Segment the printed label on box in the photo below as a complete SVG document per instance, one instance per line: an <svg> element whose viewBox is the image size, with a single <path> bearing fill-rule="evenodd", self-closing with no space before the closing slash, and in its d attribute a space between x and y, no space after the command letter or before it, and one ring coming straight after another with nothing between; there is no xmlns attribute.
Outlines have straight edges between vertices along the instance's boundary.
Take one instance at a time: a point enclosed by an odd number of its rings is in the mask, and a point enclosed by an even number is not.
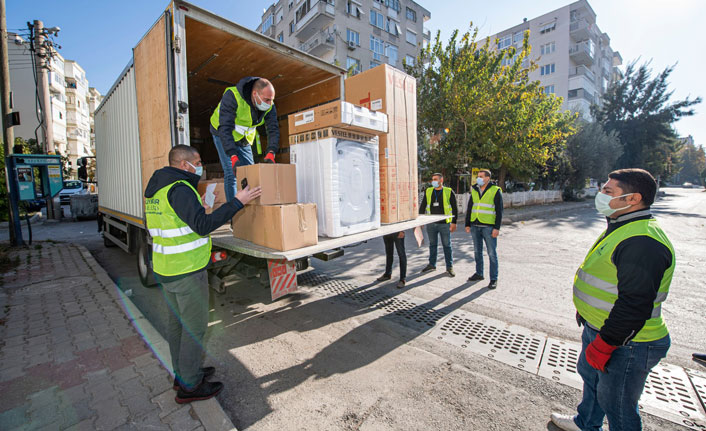
<svg viewBox="0 0 706 431"><path fill-rule="evenodd" d="M377 100L373 100L370 105L370 110L373 111L381 110L383 106L382 99L375 99Z"/></svg>
<svg viewBox="0 0 706 431"><path fill-rule="evenodd" d="M301 125L310 123L314 122L315 115L314 114L314 110L309 110L311 111L307 111L297 114L296 113L295 122L295 126L301 126ZM301 115L301 119L296 119L300 117Z"/></svg>

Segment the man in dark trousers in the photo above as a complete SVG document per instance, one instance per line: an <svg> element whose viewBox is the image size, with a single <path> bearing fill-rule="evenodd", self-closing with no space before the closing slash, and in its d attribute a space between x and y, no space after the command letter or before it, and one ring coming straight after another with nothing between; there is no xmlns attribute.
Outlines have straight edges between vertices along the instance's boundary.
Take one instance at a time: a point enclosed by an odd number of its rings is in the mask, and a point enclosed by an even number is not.
<svg viewBox="0 0 706 431"><path fill-rule="evenodd" d="M607 227L590 249L574 278L573 301L577 311L577 322L584 327L582 338L582 349L576 369L584 381L583 398L574 416L552 413L551 421L563 430L601 430L606 415L611 430L638 430L642 428L638 405L648 374L665 357L670 346L670 336L661 312L668 294L675 266L675 253L671 243L650 212L657 190L656 181L647 171L640 169L623 169L609 173L609 179L595 198L596 209L606 217Z"/></svg>
<svg viewBox="0 0 706 431"><path fill-rule="evenodd" d="M490 266L490 282L487 287L494 290L497 286L498 274L497 241L503 213L503 202L501 188L491 182L491 171L483 169L479 171L476 182L472 187L466 212L465 225L466 232L472 234L474 246L476 272L467 280L471 282L484 280L483 242L488 251Z"/></svg>
<svg viewBox="0 0 706 431"><path fill-rule="evenodd" d="M393 248L396 248L400 265L400 279L397 284L397 288L401 289L405 287L406 281L406 272L407 260L404 242L405 235L403 231L382 236L383 237L386 255L386 266L385 273L376 280L380 282L390 280L392 275L393 256L394 252Z"/></svg>
<svg viewBox="0 0 706 431"><path fill-rule="evenodd" d="M263 159L264 163L275 163L275 154L279 147L279 126L277 120L277 112L274 105L275 89L268 79L256 77L247 77L240 80L236 86L226 88L218 105L215 109L210 119L210 129L224 173L224 187L227 201L231 201L236 194L236 182L234 170L237 166L253 165L254 161L253 152L251 145L256 145L258 156L262 154L260 138L256 129L263 124L266 126L268 146Z"/></svg>
<svg viewBox="0 0 706 431"><path fill-rule="evenodd" d="M200 155L193 147L178 144L169 151L169 166L155 171L149 181L145 191L145 209L147 226L153 241L152 250L152 262L154 271L170 310L167 336L175 375L174 388L177 392L176 403L184 403L211 398L220 392L224 385L219 382L209 382L205 379L215 373L215 367L202 368L203 354L203 339L208 325L209 295L207 269L212 260L210 233L229 221L248 202L261 194L260 188L251 189L247 187L208 216L196 188L203 171Z"/></svg>
<svg viewBox="0 0 706 431"><path fill-rule="evenodd" d="M445 260L447 274L451 277L455 277L455 273L453 269L453 258L451 245L450 234L456 230L456 226L458 213L456 197L451 188L443 186L443 175L439 173L435 173L432 177L432 187L427 188L421 202L419 214L444 214L448 216L446 219L433 223L427 225L427 232L429 239L429 246L430 250L429 263L421 272L424 273L436 270L436 265L438 246L438 238L441 237Z"/></svg>

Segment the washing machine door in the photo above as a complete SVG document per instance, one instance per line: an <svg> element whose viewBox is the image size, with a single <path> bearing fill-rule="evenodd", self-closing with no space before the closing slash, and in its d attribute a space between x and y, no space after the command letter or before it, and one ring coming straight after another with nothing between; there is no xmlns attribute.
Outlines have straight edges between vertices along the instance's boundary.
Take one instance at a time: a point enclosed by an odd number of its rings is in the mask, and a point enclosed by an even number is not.
<svg viewBox="0 0 706 431"><path fill-rule="evenodd" d="M374 147L356 142L345 140L339 140L336 145L336 153L337 159L336 164L338 171L340 220L342 226L349 226L373 221L375 216L377 193L375 189L375 160L377 156L374 151Z"/></svg>

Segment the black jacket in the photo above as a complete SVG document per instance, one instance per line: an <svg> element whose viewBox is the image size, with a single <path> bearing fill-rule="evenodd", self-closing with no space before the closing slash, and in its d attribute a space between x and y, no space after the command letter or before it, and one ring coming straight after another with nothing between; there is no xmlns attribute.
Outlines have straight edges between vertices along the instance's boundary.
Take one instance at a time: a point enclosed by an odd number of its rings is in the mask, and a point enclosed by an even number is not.
<svg viewBox="0 0 706 431"><path fill-rule="evenodd" d="M168 200L178 217L183 221L195 232L202 236L208 235L230 220L239 210L243 208L243 204L236 198L229 202L225 203L210 214L206 214L195 193L186 184L177 184L170 189L167 195ZM145 198L152 198L160 189L180 180L185 180L196 189L200 177L192 173L173 167L165 167L154 172L148 183L144 194ZM186 275L172 277L159 277L163 281L173 281Z"/></svg>
<svg viewBox="0 0 706 431"><path fill-rule="evenodd" d="M445 214L444 211L442 199L443 199L443 194L434 190L432 194L431 202L429 203L430 207L430 213L436 215L441 215ZM455 194L452 189L450 197L450 204L452 208L453 219L451 223L456 225L458 214L457 202ZM419 214L425 214L427 206L426 191L423 194L422 200L420 205ZM439 224L446 224L446 220L442 220L435 223ZM437 203L437 198L439 205L434 206L434 203Z"/></svg>
<svg viewBox="0 0 706 431"><path fill-rule="evenodd" d="M465 220L465 226L470 227L471 225L484 226L493 226L494 229L500 229L503 213L503 202L502 193L499 192L494 195L494 201L496 216L495 224L489 224L483 223L478 220L471 223L470 217L473 204L473 196L471 193L467 206ZM476 190L481 198L483 193L478 185L473 185L472 188ZM497 185L496 183L490 182L486 188L486 193L489 186Z"/></svg>
<svg viewBox="0 0 706 431"><path fill-rule="evenodd" d="M642 328L647 320L651 318L654 301L656 297L665 271L672 265L672 253L667 247L651 237L643 236L637 236L622 241L616 248L611 257L613 264L617 267L618 289L618 297L609 315L600 331L601 338L608 344L616 346L623 345L632 339ZM624 225L640 220L651 219L652 215L648 209L637 211L622 215L616 219L608 219L607 235Z"/></svg>
<svg viewBox="0 0 706 431"><path fill-rule="evenodd" d="M219 126L217 131L213 126L209 126L212 134L218 134L223 144L225 152L229 157L236 154L236 145L241 146L249 145L245 137L236 143L232 135L234 127L238 104L233 93L228 91L223 94L221 99L219 113ZM276 109L274 105L270 111L265 115L265 112L259 110L252 105L251 95L253 84L260 77L245 77L239 81L236 86L241 95L250 107L253 124L259 123L264 115L267 137L268 146L264 153L272 152L276 153L279 147L279 140L280 136Z"/></svg>

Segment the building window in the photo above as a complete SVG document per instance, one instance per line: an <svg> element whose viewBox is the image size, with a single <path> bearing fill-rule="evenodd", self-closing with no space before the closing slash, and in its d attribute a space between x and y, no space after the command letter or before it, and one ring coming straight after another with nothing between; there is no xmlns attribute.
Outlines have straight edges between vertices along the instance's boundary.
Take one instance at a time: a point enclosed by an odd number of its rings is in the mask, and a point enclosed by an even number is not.
<svg viewBox="0 0 706 431"><path fill-rule="evenodd" d="M376 61L372 60L370 62L370 67L371 69L380 65L380 63Z"/></svg>
<svg viewBox="0 0 706 431"><path fill-rule="evenodd" d="M361 72L361 67L360 60L354 58L348 57L347 56L346 68L348 71L352 71L353 76L354 75Z"/></svg>
<svg viewBox="0 0 706 431"><path fill-rule="evenodd" d="M311 7L310 0L307 0L303 2L302 6L297 9L295 13L295 18L296 22L298 22L302 20L306 14L310 11Z"/></svg>
<svg viewBox="0 0 706 431"><path fill-rule="evenodd" d="M385 3L388 8L395 11L397 13L401 11L401 7L400 2L399 0L385 0Z"/></svg>
<svg viewBox="0 0 706 431"><path fill-rule="evenodd" d="M556 29L556 22L552 22L541 26L540 29L540 34L544 34L552 31Z"/></svg>
<svg viewBox="0 0 706 431"><path fill-rule="evenodd" d="M502 50L508 47L512 44L512 37L511 35L507 35L500 38L499 37L498 44L498 50Z"/></svg>
<svg viewBox="0 0 706 431"><path fill-rule="evenodd" d="M404 60L406 65L409 66L414 66L415 64L415 57L408 55L406 55Z"/></svg>
<svg viewBox="0 0 706 431"><path fill-rule="evenodd" d="M555 52L555 42L551 42L541 46L541 53L542 55L549 54Z"/></svg>
<svg viewBox="0 0 706 431"><path fill-rule="evenodd" d="M295 27L295 21L291 21L289 25L290 32L290 36L294 31Z"/></svg>
<svg viewBox="0 0 706 431"><path fill-rule="evenodd" d="M549 85L544 87L544 94L548 95L551 94L555 94L555 92L554 85Z"/></svg>
<svg viewBox="0 0 706 431"><path fill-rule="evenodd" d="M350 42L354 42L356 46L360 46L359 33L354 31L350 29L347 29L347 40L350 44Z"/></svg>
<svg viewBox="0 0 706 431"><path fill-rule="evenodd" d="M389 18L387 20L386 27L386 31L392 35L394 36L398 36L401 32L401 30L399 26L395 21Z"/></svg>
<svg viewBox="0 0 706 431"><path fill-rule="evenodd" d="M288 11L289 9L290 11L293 6L294 1L293 0L289 0L288 3Z"/></svg>
<svg viewBox="0 0 706 431"><path fill-rule="evenodd" d="M370 48L373 53L373 59L378 61L382 61L382 57L384 49L384 46L382 40L371 35L370 40Z"/></svg>
<svg viewBox="0 0 706 431"><path fill-rule="evenodd" d="M514 44L522 41L523 39L524 32L522 31L520 31L513 34L513 38L512 43Z"/></svg>
<svg viewBox="0 0 706 431"><path fill-rule="evenodd" d="M349 15L357 18L360 19L363 13L359 6L358 6L354 3L352 1L348 1L346 4L346 13Z"/></svg>
<svg viewBox="0 0 706 431"><path fill-rule="evenodd" d="M279 32L281 33L277 36L277 39L278 41L283 43L283 32Z"/></svg>
<svg viewBox="0 0 706 431"><path fill-rule="evenodd" d="M416 47L417 43L417 34L414 32L408 29L406 31L406 41Z"/></svg>
<svg viewBox="0 0 706 431"><path fill-rule="evenodd" d="M272 26L274 22L274 15L271 14L267 16L263 22L262 28L262 32L263 34L267 32Z"/></svg>
<svg viewBox="0 0 706 431"><path fill-rule="evenodd" d="M551 63L553 64L548 64L541 67L540 70L540 75L542 75L542 76L551 74L555 72L555 63Z"/></svg>
<svg viewBox="0 0 706 431"><path fill-rule="evenodd" d="M406 17L407 19L412 21L415 22L417 21L416 11L407 7L406 10Z"/></svg>
<svg viewBox="0 0 706 431"><path fill-rule="evenodd" d="M398 47L394 45L388 44L386 44L385 49L385 54L388 58L388 64L393 65L391 66L396 66L398 58Z"/></svg>
<svg viewBox="0 0 706 431"><path fill-rule="evenodd" d="M373 10L370 11L371 14L370 17L370 24L381 29L384 29L384 25L385 21L384 16L380 13Z"/></svg>
<svg viewBox="0 0 706 431"><path fill-rule="evenodd" d="M63 119L63 115L60 111L59 114L59 119Z"/></svg>
<svg viewBox="0 0 706 431"><path fill-rule="evenodd" d="M280 8L276 13L277 18L276 22L277 24L281 22L283 19L283 10Z"/></svg>

